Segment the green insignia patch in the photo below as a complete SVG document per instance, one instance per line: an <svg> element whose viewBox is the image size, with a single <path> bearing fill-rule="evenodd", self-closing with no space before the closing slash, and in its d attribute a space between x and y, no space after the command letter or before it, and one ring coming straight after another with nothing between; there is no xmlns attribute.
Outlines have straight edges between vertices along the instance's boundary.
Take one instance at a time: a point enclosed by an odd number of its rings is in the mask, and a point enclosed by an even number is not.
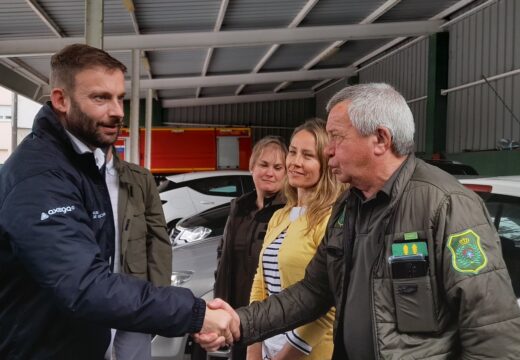
<svg viewBox="0 0 520 360"><path fill-rule="evenodd" d="M421 254L425 256L428 256L427 246L426 242L409 242L405 243L396 243L392 244L392 256L399 256L416 255Z"/></svg>
<svg viewBox="0 0 520 360"><path fill-rule="evenodd" d="M480 244L480 238L473 230L469 229L461 233L450 235L447 245L452 254L452 264L454 269L462 273L471 273L476 274L487 265L487 258Z"/></svg>

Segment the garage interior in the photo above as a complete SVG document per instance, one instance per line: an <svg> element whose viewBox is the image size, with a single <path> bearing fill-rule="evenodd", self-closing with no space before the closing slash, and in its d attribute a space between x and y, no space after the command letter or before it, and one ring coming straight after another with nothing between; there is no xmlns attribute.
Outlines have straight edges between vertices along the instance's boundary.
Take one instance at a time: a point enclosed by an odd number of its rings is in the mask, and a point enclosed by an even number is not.
<svg viewBox="0 0 520 360"><path fill-rule="evenodd" d="M0 7L0 85L41 103L47 100L50 55L68 44L86 42L105 49L128 67L126 111L131 133L139 123L144 127L147 112L152 126L211 127L237 126L251 128L253 141L268 134L276 134L288 139L294 127L311 117L326 118L325 103L336 91L350 84L372 82L388 82L405 96L413 112L416 124L416 153L427 158L439 155L471 165L482 175L507 175L520 173L520 100L520 1L516 0L237 0L98 0L3 0Z"/></svg>

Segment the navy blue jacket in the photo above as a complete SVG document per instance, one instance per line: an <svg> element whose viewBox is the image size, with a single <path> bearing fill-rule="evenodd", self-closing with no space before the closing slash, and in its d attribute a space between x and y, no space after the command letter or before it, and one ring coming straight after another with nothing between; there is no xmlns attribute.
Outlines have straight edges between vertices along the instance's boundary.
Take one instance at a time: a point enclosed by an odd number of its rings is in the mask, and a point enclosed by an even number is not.
<svg viewBox="0 0 520 360"><path fill-rule="evenodd" d="M96 166L93 153L79 154L73 149L70 139L48 103L37 114L32 132L20 145L0 170L0 359L102 359L110 339L110 328L158 334L164 336L178 336L188 332L196 332L201 328L205 312L205 303L186 289L173 287L153 287L151 283L122 274L111 274L108 261L113 251L114 236L113 219L106 185Z"/></svg>

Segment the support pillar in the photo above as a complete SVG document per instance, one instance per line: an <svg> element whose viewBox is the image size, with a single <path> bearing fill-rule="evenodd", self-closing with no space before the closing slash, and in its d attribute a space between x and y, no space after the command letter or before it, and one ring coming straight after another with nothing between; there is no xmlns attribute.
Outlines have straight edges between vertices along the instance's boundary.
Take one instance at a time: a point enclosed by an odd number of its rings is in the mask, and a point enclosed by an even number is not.
<svg viewBox="0 0 520 360"><path fill-rule="evenodd" d="M104 0L85 0L85 38L86 44L103 50L103 32L104 4Z"/></svg>
<svg viewBox="0 0 520 360"><path fill-rule="evenodd" d="M151 170L151 160L152 138L151 133L152 135L152 129L153 103L153 89L147 89L146 105L145 128L145 164L144 164L147 169Z"/></svg>
<svg viewBox="0 0 520 360"><path fill-rule="evenodd" d="M129 131L130 139L130 162L139 165L139 100L140 64L140 50L133 49L132 52L131 94L130 115Z"/></svg>

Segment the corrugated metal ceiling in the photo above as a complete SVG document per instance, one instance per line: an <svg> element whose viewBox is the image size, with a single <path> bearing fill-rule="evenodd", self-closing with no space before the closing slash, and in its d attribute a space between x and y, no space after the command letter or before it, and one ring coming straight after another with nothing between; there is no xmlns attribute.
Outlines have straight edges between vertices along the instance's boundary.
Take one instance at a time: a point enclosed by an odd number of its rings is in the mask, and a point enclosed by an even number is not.
<svg viewBox="0 0 520 360"><path fill-rule="evenodd" d="M238 0L224 2L217 0L134 0L136 25L140 34L172 34L202 32L209 33L214 31L222 4L227 4L222 20L221 31L229 31L263 29L285 29L290 26L311 27L358 24L383 5L392 4L375 22L390 22L428 19L458 2L454 0L387 0ZM260 32L251 37L251 43L239 46L215 47L208 62L207 72L203 71L209 48L202 46L191 49L151 49L146 51L152 78L173 78L189 76L218 76L226 74L245 74L258 73L259 77L268 72L290 71L303 75L296 82L279 87L286 79L280 77L279 83L237 83L233 85L206 87L199 90L195 88L157 91L161 99L191 98L196 103L196 96L202 97L259 94L279 94L304 90L309 91L324 79L310 80L305 78L307 70L331 68L345 68L392 39L373 39L350 41L338 45L338 50L326 55L321 54L324 49L331 45L330 41L304 41L292 44L282 44L267 57L271 44L257 44L264 33ZM25 0L3 0L0 4L0 53L3 40L19 40L41 38L56 39L57 37ZM66 37L82 37L84 32L85 0L37 0L38 5ZM135 34L131 14L122 0L105 0L104 29L106 36ZM37 72L48 76L50 55L20 57L26 64ZM131 52L127 51L110 52L130 69L131 66ZM148 78L147 67L141 64L141 78ZM314 59L314 65L304 69L305 64ZM298 16L305 9L305 16Z"/></svg>

